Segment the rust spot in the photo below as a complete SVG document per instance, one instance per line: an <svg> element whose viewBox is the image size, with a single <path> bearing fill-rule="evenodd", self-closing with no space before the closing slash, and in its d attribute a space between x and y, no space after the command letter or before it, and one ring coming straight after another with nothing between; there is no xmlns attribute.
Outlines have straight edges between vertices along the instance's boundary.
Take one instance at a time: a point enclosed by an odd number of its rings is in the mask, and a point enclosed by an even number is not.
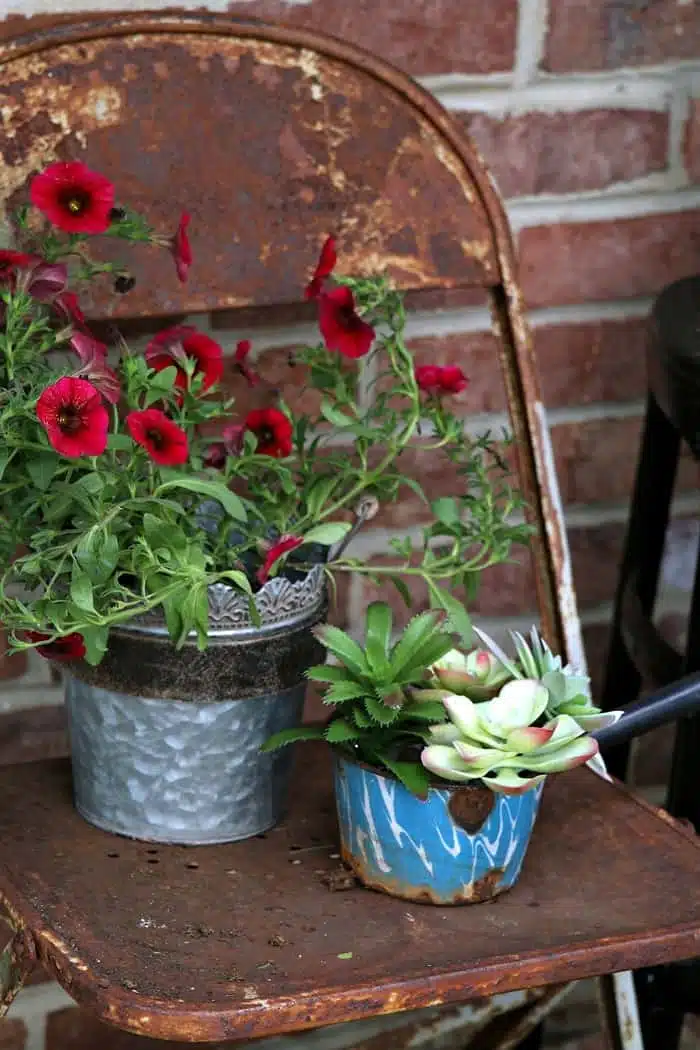
<svg viewBox="0 0 700 1050"><path fill-rule="evenodd" d="M357 878L353 872L343 867L324 873L321 878L321 882L332 892L345 891L353 889L357 886Z"/></svg>
<svg viewBox="0 0 700 1050"><path fill-rule="evenodd" d="M474 882L471 887L470 900L475 903L485 901L490 899L497 895L500 891L500 882L505 870L501 868L494 868L480 879Z"/></svg>
<svg viewBox="0 0 700 1050"><path fill-rule="evenodd" d="M456 789L452 793L448 805L448 809L455 823L462 828L469 834L475 834L483 825L493 809L495 798L492 791L482 785L467 785Z"/></svg>

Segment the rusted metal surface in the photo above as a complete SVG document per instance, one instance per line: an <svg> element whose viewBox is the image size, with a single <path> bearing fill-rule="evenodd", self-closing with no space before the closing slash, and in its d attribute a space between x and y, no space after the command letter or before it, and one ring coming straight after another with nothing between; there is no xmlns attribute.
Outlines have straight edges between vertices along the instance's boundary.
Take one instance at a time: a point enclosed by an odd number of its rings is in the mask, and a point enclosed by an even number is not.
<svg viewBox="0 0 700 1050"><path fill-rule="evenodd" d="M323 889L322 875L336 867L335 828L327 754L323 747L308 746L299 754L304 776L297 776L291 816L281 828L244 844L204 848L152 847L107 835L84 824L72 809L67 763L39 763L1 771L0 890L14 913L34 934L40 961L76 999L105 1020L142 1034L191 1042L268 1035L363 1017L449 1003L695 955L700 944L700 902L696 893L700 848L697 839L657 818L624 791L584 770L563 775L548 785L521 881L497 902L459 910L411 905L359 888L336 894Z"/></svg>
<svg viewBox="0 0 700 1050"><path fill-rule="evenodd" d="M28 976L35 967L37 960L35 945L31 933L22 925L15 926L7 916L0 915L0 930L7 934L8 940L0 955L0 1019L4 1016L24 984Z"/></svg>
<svg viewBox="0 0 700 1050"><path fill-rule="evenodd" d="M494 283L498 273L484 204L470 173L430 121L387 77L379 77L359 53L308 34L208 16L135 15L106 19L78 31L63 26L4 47L2 61L0 194L8 210L25 199L27 178L48 160L81 158L114 179L126 202L139 206L160 228L172 229L181 208L192 212L192 240L197 264L184 291L177 285L167 253L147 250L133 252L136 289L113 308L105 297L92 303L93 312L132 316L297 301L325 234L338 233L345 268L352 272L389 271L403 286L417 288Z"/></svg>

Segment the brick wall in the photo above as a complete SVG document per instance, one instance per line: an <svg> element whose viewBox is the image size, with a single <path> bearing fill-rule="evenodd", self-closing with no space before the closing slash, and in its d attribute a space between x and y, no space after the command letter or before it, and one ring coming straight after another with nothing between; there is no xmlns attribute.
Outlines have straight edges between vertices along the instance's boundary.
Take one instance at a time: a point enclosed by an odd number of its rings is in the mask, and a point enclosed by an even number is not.
<svg viewBox="0 0 700 1050"><path fill-rule="evenodd" d="M213 0L208 7L281 20L329 31L378 52L419 78L473 134L504 195L519 249L521 271L551 423L591 669L595 680L602 660L636 456L645 387L644 358L647 314L653 297L671 280L700 271L700 14L693 0L484 0L243 0ZM413 315L409 325L416 356L465 363L473 382L462 406L471 427L503 420L504 399L487 312L476 306ZM661 612L672 630L688 596L689 554L697 534L688 524L698 510L697 471L686 461L679 477L678 515ZM490 630L528 623L534 616L532 584L526 564L496 568L485 579L475 608ZM169 0L0 0L6 28L20 33L35 15L171 6ZM215 336L231 347L237 337L252 337L264 372L283 375L284 349L301 336L308 326L258 327L253 323L235 331L217 326ZM25 676L0 683L1 707L34 706L55 698L46 668L33 659ZM391 534L416 524L415 507L407 502L360 538L360 551L380 559ZM344 588L336 619L355 629L374 588L359 580ZM56 1019L50 1027L50 1050L87 1046L73 1021ZM429 463L419 465L430 492L449 491L450 479ZM657 747L639 765L646 782L658 780L664 771ZM55 720L37 715L37 740L60 746ZM3 1050L22 1046L22 1024L6 1030ZM29 1050L39 1050L44 1030L31 1026ZM23 671L18 663L7 674Z"/></svg>

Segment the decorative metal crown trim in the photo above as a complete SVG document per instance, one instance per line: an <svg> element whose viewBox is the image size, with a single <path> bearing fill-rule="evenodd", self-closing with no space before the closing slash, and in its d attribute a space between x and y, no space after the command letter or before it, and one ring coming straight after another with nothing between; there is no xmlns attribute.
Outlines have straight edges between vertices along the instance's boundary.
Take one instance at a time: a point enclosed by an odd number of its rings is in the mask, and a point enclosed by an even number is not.
<svg viewBox="0 0 700 1050"><path fill-rule="evenodd" d="M253 596L260 623L256 624L252 617L248 598L239 591L221 583L212 585L209 589L209 637L235 636L239 638L297 627L306 621L314 619L326 600L323 566L314 566L302 580L294 581L281 577L272 578ZM130 621L122 629L131 633L162 635L168 634L161 610L153 610Z"/></svg>

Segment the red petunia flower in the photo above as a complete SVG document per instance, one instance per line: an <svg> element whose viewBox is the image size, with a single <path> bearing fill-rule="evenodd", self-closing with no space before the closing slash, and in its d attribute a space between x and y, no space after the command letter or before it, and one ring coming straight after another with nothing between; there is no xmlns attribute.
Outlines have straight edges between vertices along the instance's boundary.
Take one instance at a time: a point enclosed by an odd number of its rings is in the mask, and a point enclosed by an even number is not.
<svg viewBox="0 0 700 1050"><path fill-rule="evenodd" d="M245 429L254 433L257 439L256 453L281 458L289 456L292 450L292 437L293 429L292 424L285 414L274 408L264 408L251 411L245 419Z"/></svg>
<svg viewBox="0 0 700 1050"><path fill-rule="evenodd" d="M22 269L33 265L38 261L38 257L12 250L2 249L0 252L0 283L12 282L16 274L17 269Z"/></svg>
<svg viewBox="0 0 700 1050"><path fill-rule="evenodd" d="M250 340L241 340L237 344L234 356L234 363L237 369L246 380L251 387L257 385L261 379L258 375L247 363L247 359L252 347Z"/></svg>
<svg viewBox="0 0 700 1050"><path fill-rule="evenodd" d="M26 631L26 638L36 646L36 651L45 658L60 661L69 661L82 659L86 652L83 636L76 632L50 641L46 640L51 636L33 631Z"/></svg>
<svg viewBox="0 0 700 1050"><path fill-rule="evenodd" d="M32 204L42 211L52 225L68 233L100 234L107 230L111 222L110 213L114 204L114 186L105 176L93 171L80 161L72 162L58 162L49 166L32 180L30 194Z"/></svg>
<svg viewBox="0 0 700 1050"><path fill-rule="evenodd" d="M267 551L263 565L256 574L258 580L260 584L265 584L269 578L271 569L281 557L302 545L304 539L291 535L284 535L275 543Z"/></svg>
<svg viewBox="0 0 700 1050"><path fill-rule="evenodd" d="M63 291L54 301L53 306L65 319L78 327L83 327L87 321L78 301L77 295L73 292L69 291Z"/></svg>
<svg viewBox="0 0 700 1050"><path fill-rule="evenodd" d="M49 263L37 258L32 266L25 271L25 275L18 282L18 286L25 288L29 295L38 301L49 303L54 302L65 290L68 279L68 273L66 265L61 263Z"/></svg>
<svg viewBox="0 0 700 1050"><path fill-rule="evenodd" d="M177 424L158 409L151 408L141 411L131 411L126 418L126 425L133 440L144 448L155 462L162 466L175 466L184 464L188 460L189 452L187 435Z"/></svg>
<svg viewBox="0 0 700 1050"><path fill-rule="evenodd" d="M46 430L51 446L62 455L73 458L85 455L97 456L103 453L107 443L109 418L99 393L91 383L81 378L63 377L43 391L37 402L36 411L39 420Z"/></svg>
<svg viewBox="0 0 700 1050"><path fill-rule="evenodd" d="M178 279L184 284L187 279L189 270L193 262L193 256L187 230L191 220L189 213L183 211L176 232L171 243Z"/></svg>
<svg viewBox="0 0 700 1050"><path fill-rule="evenodd" d="M223 352L221 346L208 336L189 326L176 326L158 333L151 341L146 350L146 360L151 368L160 371L175 364L178 368L175 386L182 390L187 390L189 381L187 374L182 365L188 357L195 362L194 374L203 376L203 393L222 379L224 367L223 362Z"/></svg>
<svg viewBox="0 0 700 1050"><path fill-rule="evenodd" d="M73 348L81 361L81 368L74 374L78 378L88 379L106 400L113 404L117 404L121 396L121 388L119 378L107 362L107 347L88 332L74 332L70 341Z"/></svg>
<svg viewBox="0 0 700 1050"><path fill-rule="evenodd" d="M458 366L439 366L428 365L415 368L415 378L420 389L427 393L437 396L441 394L457 394L463 391L468 385L469 380Z"/></svg>
<svg viewBox="0 0 700 1050"><path fill-rule="evenodd" d="M324 243L322 247L318 262L313 275L305 290L305 300L317 299L321 293L324 280L331 275L337 261L336 243L334 237L329 236Z"/></svg>
<svg viewBox="0 0 700 1050"><path fill-rule="evenodd" d="M322 292L319 297L319 326L327 348L337 352L346 357L355 359L365 356L369 351L375 336L375 329L356 313L353 292L347 286L339 286L327 292Z"/></svg>
<svg viewBox="0 0 700 1050"><path fill-rule="evenodd" d="M224 440L216 442L208 447L203 458L206 466L221 469L229 456L239 455L242 448L245 427L240 424L233 424L224 428L222 436Z"/></svg>

